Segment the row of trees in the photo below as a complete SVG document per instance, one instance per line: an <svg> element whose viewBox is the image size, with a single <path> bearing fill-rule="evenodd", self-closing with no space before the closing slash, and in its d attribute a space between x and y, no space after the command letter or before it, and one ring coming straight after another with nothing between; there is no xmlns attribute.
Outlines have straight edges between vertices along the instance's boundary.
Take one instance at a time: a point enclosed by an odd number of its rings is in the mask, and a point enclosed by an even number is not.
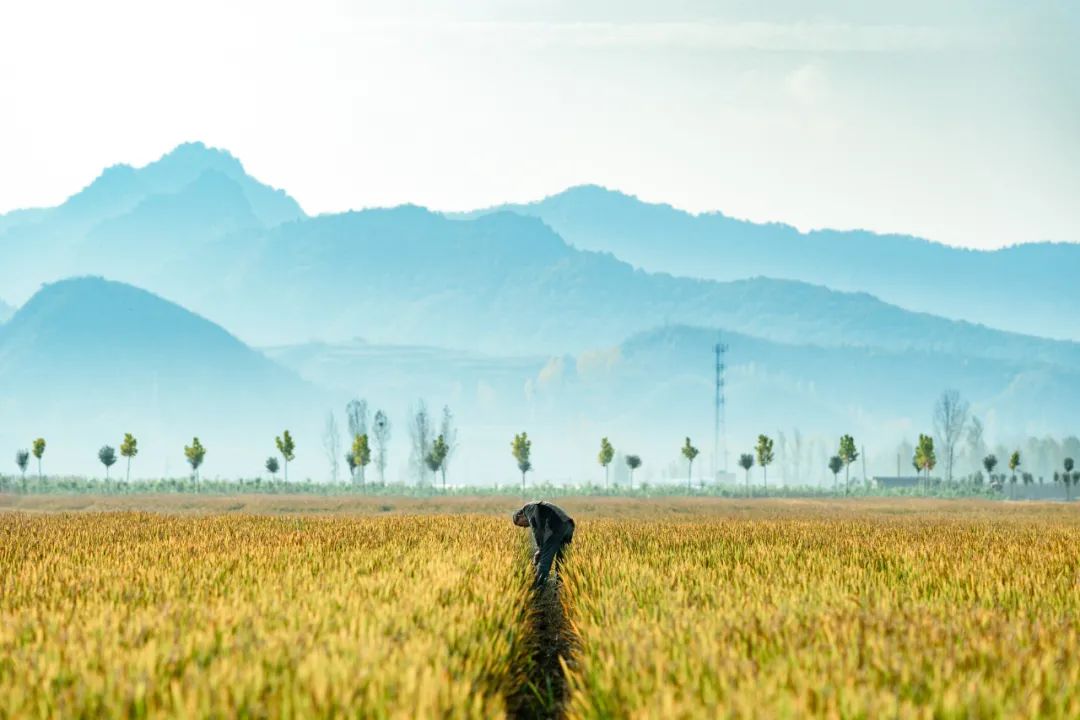
<svg viewBox="0 0 1080 720"><path fill-rule="evenodd" d="M346 416L352 440L348 451L343 456L353 482L364 485L366 469L373 461L378 471L380 482L384 482L391 434L391 421L383 410L376 411L372 423L365 400L355 398L346 405ZM444 488L446 484L446 474L450 459L457 446L457 432L453 416L448 406L443 409L441 432L432 438L432 421L422 400L412 414L411 434L414 439L414 465L441 474ZM289 465L296 458L296 443L290 431L286 430L274 439L278 454L266 458L263 467L274 476L282 468L287 482ZM324 436L324 446L331 461L332 480L337 481L340 438L334 413L328 413ZM31 454L38 460L39 479L43 478L41 460L46 448L46 440L39 438L32 443L32 450L17 450L15 460L24 479ZM197 436L183 450L194 479L198 480L200 469L205 461L207 450ZM138 454L138 442L131 433L125 433L119 454L127 459L127 480L130 481L131 460ZM108 480L112 466L118 461L116 448L105 444L97 451L97 457L103 466Z"/></svg>
<svg viewBox="0 0 1080 720"><path fill-rule="evenodd" d="M369 464L374 464L381 482L385 482L385 470L387 465L388 449L391 438L391 422L384 410L377 410L372 421L370 417L367 401L363 399L353 399L346 404L345 412L350 443L346 452L341 455L340 433L334 412L327 413L323 434L323 446L330 466L332 482L337 482L339 470L339 458L344 458L351 482L366 485L366 470Z"/></svg>
<svg viewBox="0 0 1080 720"><path fill-rule="evenodd" d="M352 482L366 486L366 468L373 462L379 472L380 482L384 483L391 424L386 412L376 411L371 423L366 400L356 399L347 404L345 410L352 441L344 457ZM410 412L409 433L412 444L410 463L416 473L419 484L425 484L427 471L440 478L446 489L448 463L457 447L457 430L449 407L444 407L438 435L424 402L420 401ZM936 436L944 439L946 472L955 461L955 445L965 431L971 442L973 433L981 443L981 424L976 417L968 418L968 406L955 391L945 391L935 407L934 420ZM775 459L773 438L761 434L752 452L739 455L739 464L746 472L747 490L750 494L750 471L755 463L762 468L763 484L766 490L768 469ZM860 457L854 438L846 434L840 438L837 453L829 458L827 465L834 478L834 490L839 491L838 476L842 469L845 473L845 493L850 489L850 465ZM917 446L910 448L912 465L929 486L931 473L938 464L935 436L920 434ZM296 444L290 432L286 430L274 439L278 454L267 458L263 466L274 476L283 467L288 482L288 465L296 458ZM332 477L336 481L340 450L340 438L334 413L328 413L323 445L331 462ZM524 432L514 436L511 447L524 487L527 473L532 470L531 441ZM31 454L37 459L39 480L42 476L42 458L47 444L42 437L32 442L32 450L18 450L16 462L24 478ZM190 445L184 445L184 454L196 481L206 455L206 449L196 436ZM597 458L605 473L605 487L610 488L610 466L616 457L615 446L604 436ZM688 436L679 451L687 463L687 488L691 488L694 462L700 453ZM125 432L119 455L127 459L127 478L130 482L131 461L138 453L138 442L132 434ZM97 451L108 481L111 466L118 461L116 449L106 444ZM1075 478L1071 457L1065 457L1064 473L1054 472L1055 482L1063 482L1068 495ZM996 482L994 471L998 462L996 455L987 453L981 461L992 482ZM643 464L640 455L629 454L624 457L633 488L633 472ZM1015 450L1010 457L1011 483L1016 484L1021 451ZM1027 472L1019 476L1029 483Z"/></svg>
<svg viewBox="0 0 1080 720"><path fill-rule="evenodd" d="M1054 483L1062 483L1066 491L1066 497L1071 500L1071 488L1080 482L1080 472L1074 470L1076 461L1071 457L1065 457L1062 462L1063 472L1054 471L1053 478ZM983 458L982 464L991 482L999 485L1004 481L1004 476L994 476L994 470L999 462L995 454L989 454ZM1022 464L1021 454L1019 450L1014 450L1009 458L1008 467L1010 471L1009 481L1011 486L1015 486L1018 479L1018 472ZM1023 472L1019 474L1020 478L1025 485L1034 483L1035 479L1032 473Z"/></svg>
<svg viewBox="0 0 1080 720"><path fill-rule="evenodd" d="M767 468L775 460L774 441L766 435L760 434L754 449L754 454L746 453L740 454L738 463L744 470L746 481L747 494L751 495L750 478L750 471L756 461L763 471L763 486L767 491Z"/></svg>
<svg viewBox="0 0 1080 720"><path fill-rule="evenodd" d="M410 446L409 465L418 484L426 484L429 472L435 477L441 477L444 489L450 463L458 447L456 422L450 407L444 405L438 430L425 402L421 399L410 409L408 427ZM345 411L351 444L344 457L352 482L366 485L366 467L373 463L379 475L379 483L385 483L389 446L392 435L392 426L388 414L382 410L376 410L373 419L369 416L368 402L363 399L354 399L347 404ZM323 442L333 481L337 481L340 452L340 433L334 412L329 412L324 425Z"/></svg>
<svg viewBox="0 0 1080 720"><path fill-rule="evenodd" d="M37 461L39 480L43 480L42 461L47 445L45 438L36 438L31 445L31 450L21 449L16 451L15 460L24 481L31 454ZM126 458L127 462L126 477L130 480L131 461L138 453L138 446L136 438L130 433L126 433L120 445L120 455ZM98 459L105 468L106 480L108 480L110 468L117 462L117 454L115 448L109 445L104 445L99 450L97 454Z"/></svg>
<svg viewBox="0 0 1080 720"><path fill-rule="evenodd" d="M913 462L917 469L927 473L936 465L935 444L940 449L945 472L945 480L950 483L956 479L956 468L960 457L966 454L973 466L977 467L980 463L990 477L998 463L997 454L988 452L984 436L984 426L980 419L971 413L969 403L965 401L957 390L950 389L943 392L935 405L933 415L934 437L920 435ZM1065 438L1063 445L1050 438L1028 440L1026 452L1030 459L1035 458L1035 469L1049 471L1058 460L1071 463L1072 453L1080 451L1080 444L1075 437ZM1017 447L1009 455L1010 480L1015 485L1018 470L1021 464L1021 450ZM965 439L967 447L966 452L960 447ZM1070 468L1065 474L1072 474Z"/></svg>
<svg viewBox="0 0 1080 720"><path fill-rule="evenodd" d="M837 453L829 458L827 466L834 479L834 491L839 492L838 476L842 469L845 474L845 495L850 487L850 467L860 456L860 452L853 437L847 433L840 437ZM758 438L753 454L740 454L739 463L746 473L746 480L748 495L750 491L749 472L755 462L762 467L764 487L767 491L767 468L774 460L774 441L763 433ZM915 468L929 478L929 472L936 466L936 458L933 437L921 434L912 460Z"/></svg>
<svg viewBox="0 0 1080 720"><path fill-rule="evenodd" d="M610 481L609 468L615 456L615 448L606 436L601 441L600 450L598 456L598 462L604 468L605 476L605 489L610 489ZM630 477L630 488L633 489L633 472L640 467L642 463L641 456L634 454L626 454L624 458ZM513 445L515 458L519 458L519 438L525 439L525 433L520 436L516 437ZM519 469L522 469L522 462L518 460ZM524 487L524 476L523 478L523 489ZM686 442L689 443L689 437Z"/></svg>
<svg viewBox="0 0 1080 720"><path fill-rule="evenodd" d="M774 441L763 433L758 438L753 454L740 454L739 464L746 472L747 495L751 494L750 471L756 462L763 470L763 485L767 492L767 469L774 459ZM829 458L828 467L834 478L834 488L837 492L839 470L845 470L845 494L850 486L850 466L860 455L853 436L845 434L840 439L837 454ZM934 438L921 433L912 458L912 465L924 478L928 490L931 471L937 466L937 459ZM442 433L434 439L425 455L425 464L432 473L442 473L443 491L446 489L446 463L451 447ZM531 458L532 442L525 431L515 435L511 444L511 452L522 478L522 491L526 490L526 474L533 469ZM371 462L372 456L368 434L355 434L351 449L346 458L351 471L359 470L362 485L364 468ZM1067 498L1071 500L1071 487L1080 484L1080 474L1072 457L1065 457L1062 464L1063 472L1054 472L1053 480L1064 485ZM190 445L184 445L184 454L196 481L208 451L196 435ZM41 462L47 444L42 437L32 442L32 450L18 450L15 461L24 478L31 454L38 460L39 478L42 479ZM296 444L288 429L274 439L284 464L286 482L288 478L288 463L296 458ZM605 471L605 488L609 487L609 467L615 456L615 448L605 436L601 440L598 461ZM120 456L127 459L127 480L130 481L131 460L138 454L138 441L131 433L126 433L120 445ZM700 452L687 436L680 451L688 463L688 490L691 486L692 466ZM106 444L98 452L98 459L105 468L107 482L110 468L117 462L117 450ZM993 484L1000 486L1005 477L993 474L999 463L995 454L987 454L981 463ZM1010 484L1015 486L1022 463L1021 451L1015 449L1009 457ZM630 487L633 488L633 472L643 464L639 455L627 454L624 459L630 473ZM270 456L265 463L266 469L274 476L281 467L276 456ZM1024 484L1034 483L1032 473L1019 473Z"/></svg>
<svg viewBox="0 0 1080 720"><path fill-rule="evenodd" d="M745 471L748 494L750 490L750 480L749 473L755 463L763 469L763 485L767 490L767 467L775 461L774 440L765 434L760 434L753 453L740 454L738 463ZM835 477L841 469L845 469L845 485L849 484L848 468L859 456L854 439L849 435L845 435L841 437L838 454L830 459L829 468ZM699 449L694 446L690 438L686 437L680 451L687 462L687 488L691 489L693 463L700 453ZM614 448L606 437L601 440L600 452L598 456L599 464L605 468L605 484L607 485L608 467L614 457ZM633 469L640 465L640 457L628 454L627 462ZM839 483L834 476L834 485Z"/></svg>
<svg viewBox="0 0 1080 720"><path fill-rule="evenodd" d="M983 426L980 420L970 414L970 406L956 390L949 389L943 392L935 405L933 419L935 436L920 434L918 445L913 449L912 464L929 486L931 472L938 464L935 440L936 435L944 457L947 481L953 481L959 443L965 436L973 446L982 446ZM861 455L852 435L844 434L840 439L837 453L829 458L827 465L834 478L834 490L838 491L838 475L842 469L845 474L845 494L850 487L850 467ZM740 454L739 463L746 473L747 492L750 493L750 471L756 462L762 469L764 486L767 491L767 468L775 460L774 441L768 435L760 434L753 453ZM615 456L615 448L605 436L601 441L598 462L605 470L605 487L609 487L609 467ZM691 488L693 463L699 452L687 436L680 452L687 462L687 486ZM524 438L522 434L515 437L512 447L515 458L519 457ZM633 469L640 466L640 456L628 455L626 459L631 471L631 486ZM531 464L518 459L518 463L523 479ZM801 437L796 430L796 451L802 447Z"/></svg>

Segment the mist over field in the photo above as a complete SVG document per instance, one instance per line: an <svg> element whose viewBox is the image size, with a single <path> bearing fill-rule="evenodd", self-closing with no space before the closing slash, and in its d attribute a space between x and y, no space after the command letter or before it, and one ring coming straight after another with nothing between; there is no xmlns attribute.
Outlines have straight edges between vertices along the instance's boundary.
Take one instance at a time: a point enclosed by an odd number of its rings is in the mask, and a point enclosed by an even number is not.
<svg viewBox="0 0 1080 720"><path fill-rule="evenodd" d="M990 251L960 250L919 238L825 231L807 235L782 225L760 225L715 214L693 215L593 186L578 187L533 203L449 214L411 205L309 216L287 192L259 182L230 152L196 142L180 145L146 166L113 165L58 206L14 211L0 217L0 445L8 455L46 437L45 472L51 475L102 475L96 451L132 432L140 442L133 478L187 475L183 448L196 435L207 449L203 477L264 477L275 438L288 428L297 444L289 480L346 481L345 455L353 441L345 405L366 401L365 430L381 410L389 422L385 481L430 484L411 447L416 414L423 403L435 437L448 407L456 442L446 469L450 485L507 485L520 481L509 443L522 430L533 439L531 482L560 485L604 482L596 457L601 436L616 448L613 481L627 483L624 453L642 457L637 483L683 483L688 471L679 449L688 435L702 451L693 482L712 482L724 465L742 481L736 462L764 432L778 442L772 482L817 485L833 480L826 465L842 433L856 436L867 474L910 475L910 448L921 433L934 434L934 406L945 390L956 390L984 433L957 441L956 475L980 470L983 454L1023 448L1028 472L1050 476L1075 446L1075 409L1080 406L1080 291L1071 276L1080 263L1080 245L1031 244ZM719 458L713 458L715 343L726 344L724 435ZM996 293L1012 274L1024 277L1023 292Z"/></svg>

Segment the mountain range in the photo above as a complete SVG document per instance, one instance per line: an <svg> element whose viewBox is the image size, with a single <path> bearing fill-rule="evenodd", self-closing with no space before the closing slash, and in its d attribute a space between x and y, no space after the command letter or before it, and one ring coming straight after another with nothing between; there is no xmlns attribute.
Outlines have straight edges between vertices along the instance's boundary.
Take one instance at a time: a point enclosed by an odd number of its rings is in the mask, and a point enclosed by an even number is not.
<svg viewBox="0 0 1080 720"><path fill-rule="evenodd" d="M199 431L232 456L217 467L233 472L255 472L272 434L289 425L305 435L302 469L318 475L320 420L351 397L364 396L398 420L398 456L406 454L407 433L400 423L419 398L454 408L473 445L458 462L480 478L505 459L504 435L528 425L539 446L556 450L547 471L572 475L591 463L594 434L615 434L654 457L687 434L712 435L712 346L720 336L729 346L729 419L731 441L746 444L759 432L796 426L822 439L846 431L887 448L928 429L932 402L946 386L960 389L997 437L1065 431L1077 402L1080 344L954 319L965 313L912 311L869 293L875 262L893 271L881 284L917 299L956 292L975 308L980 294L923 282L946 256L959 274L996 273L998 258L1017 252L1032 269L1025 282L1061 291L1069 269L1043 267L1030 258L1050 247L1067 259L1072 246L1032 246L994 253L954 250L911 238L854 233L802 234L786 226L759 226L716 215L694 216L592 187L575 189L536 204L453 216L409 206L308 217L289 195L259 183L228 153L193 142L144 167L115 166L59 207L18 211L0 217L0 282L6 299L26 302L0 330L1 444L22 443L32 434L49 432L86 457L102 442L100 429L148 428L148 442L172 448ZM1040 294L1034 290L1009 302L1016 314L1039 315ZM835 282L807 282L847 259L864 270L837 269Z"/></svg>
<svg viewBox="0 0 1080 720"><path fill-rule="evenodd" d="M472 217L491 212L510 212L540 218L569 243L580 249L610 253L644 270L708 279L731 280L757 276L796 280L851 292L866 292L901 307L1018 332L1074 340L1080 339L1080 244L1036 242L987 251L956 248L913 236L827 229L803 232L783 223L755 223L712 212L693 214L662 204L644 202L630 195L593 185L575 187L532 203L503 205L457 216Z"/></svg>
<svg viewBox="0 0 1080 720"><path fill-rule="evenodd" d="M865 293L840 292L802 282L758 277L721 282L644 272L610 254L573 248L541 220L504 211L459 221L413 206L302 218L270 225L254 213L248 195L279 196L251 179L237 180L220 170L224 153L203 149L207 167L199 173L192 158L198 146L185 146L146 168L157 178L181 156L177 192L151 195L121 214L101 219L82 234L60 232L46 219L9 228L0 238L0 245L13 262L5 266L6 281L15 286L52 281L74 274L98 274L146 288L214 320L250 343L268 345L310 340L340 341L359 336L381 343L433 345L503 354L529 354L574 351L616 343L631 334L663 324L709 325L781 342L928 350L1010 359L1030 358L1072 366L1080 363L1080 345L997 331L987 327L904 310ZM107 195L98 182L72 199L83 217L99 216L84 198ZM44 237L66 245L48 252L57 262L37 262ZM66 204L51 212L65 218L73 213ZM138 187L161 187L162 182L131 182ZM281 204L300 212L290 200Z"/></svg>
<svg viewBox="0 0 1080 720"><path fill-rule="evenodd" d="M107 168L95 180L57 207L15 211L0 217L0 251L6 261L0 266L0 284L8 301L25 299L44 283L75 275L104 274L111 276L130 266L139 274L168 273L168 265L180 256L196 255L203 244L222 236L261 229L305 217L298 203L284 192L261 184L246 174L241 163L229 153L197 143L184 143L157 161L140 168L120 164Z"/></svg>

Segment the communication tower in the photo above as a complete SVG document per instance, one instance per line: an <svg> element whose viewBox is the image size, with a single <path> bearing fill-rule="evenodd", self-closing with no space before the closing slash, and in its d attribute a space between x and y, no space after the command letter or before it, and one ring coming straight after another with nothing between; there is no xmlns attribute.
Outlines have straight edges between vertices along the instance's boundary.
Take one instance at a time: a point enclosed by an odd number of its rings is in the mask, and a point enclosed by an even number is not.
<svg viewBox="0 0 1080 720"><path fill-rule="evenodd" d="M713 461L713 473L714 480L719 480L721 471L726 478L728 469L727 458L725 415L725 357L728 347L718 335L717 342L714 346L715 368L714 436Z"/></svg>

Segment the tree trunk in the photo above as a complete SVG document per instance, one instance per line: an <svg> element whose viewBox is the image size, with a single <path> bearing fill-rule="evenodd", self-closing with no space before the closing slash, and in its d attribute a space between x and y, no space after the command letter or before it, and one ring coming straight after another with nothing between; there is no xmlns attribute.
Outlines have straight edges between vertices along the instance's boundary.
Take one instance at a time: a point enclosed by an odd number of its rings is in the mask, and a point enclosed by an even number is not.
<svg viewBox="0 0 1080 720"><path fill-rule="evenodd" d="M609 465L605 464L604 466L605 474L605 491L610 491L609 470Z"/></svg>
<svg viewBox="0 0 1080 720"><path fill-rule="evenodd" d="M845 463L845 495L848 495L850 483L849 478L849 464Z"/></svg>
<svg viewBox="0 0 1080 720"><path fill-rule="evenodd" d="M764 489L767 496L767 465L762 465L763 473L763 481Z"/></svg>
<svg viewBox="0 0 1080 720"><path fill-rule="evenodd" d="M38 467L39 473L39 482L43 481L42 470L41 460L40 456L37 460Z"/></svg>
<svg viewBox="0 0 1080 720"><path fill-rule="evenodd" d="M525 491L525 480L526 474L524 470L522 473L522 492L524 495Z"/></svg>
<svg viewBox="0 0 1080 720"><path fill-rule="evenodd" d="M129 455L127 458L126 478L126 482L130 483L130 468L131 458Z"/></svg>
<svg viewBox="0 0 1080 720"><path fill-rule="evenodd" d="M440 469L442 480L442 485L443 493L446 494L446 472L445 467L441 467Z"/></svg>
<svg viewBox="0 0 1080 720"><path fill-rule="evenodd" d="M692 459L688 463L688 491L692 491Z"/></svg>
<svg viewBox="0 0 1080 720"><path fill-rule="evenodd" d="M746 469L745 472L746 481L747 495L749 498L752 494L749 477L749 469Z"/></svg>

